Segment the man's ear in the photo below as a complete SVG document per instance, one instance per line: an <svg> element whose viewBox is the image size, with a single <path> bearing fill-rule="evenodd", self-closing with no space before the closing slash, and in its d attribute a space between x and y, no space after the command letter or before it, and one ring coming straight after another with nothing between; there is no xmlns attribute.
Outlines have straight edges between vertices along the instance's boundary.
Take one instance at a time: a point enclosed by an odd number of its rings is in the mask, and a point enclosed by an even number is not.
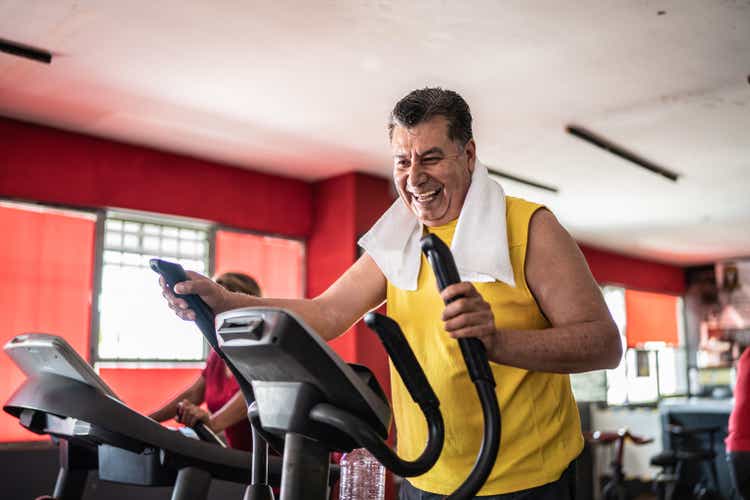
<svg viewBox="0 0 750 500"><path fill-rule="evenodd" d="M475 167L476 157L476 145L473 138L468 141L464 147L464 151L467 157L468 167L470 173L473 173Z"/></svg>

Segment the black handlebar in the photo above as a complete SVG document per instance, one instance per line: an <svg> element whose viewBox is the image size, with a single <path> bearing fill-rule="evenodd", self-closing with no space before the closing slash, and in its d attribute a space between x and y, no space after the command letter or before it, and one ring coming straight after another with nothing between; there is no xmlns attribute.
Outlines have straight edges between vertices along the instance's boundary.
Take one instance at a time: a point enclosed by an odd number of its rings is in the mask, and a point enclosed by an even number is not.
<svg viewBox="0 0 750 500"><path fill-rule="evenodd" d="M393 319L375 312L371 312L364 316L365 324L377 334L386 350L412 398L422 409L439 407L439 401L437 396L428 381L420 365L399 326Z"/></svg>
<svg viewBox="0 0 750 500"><path fill-rule="evenodd" d="M151 269L162 276L168 286L176 296L184 299L195 313L195 322L210 345L231 371L238 383L248 404L255 400L251 384L241 376L239 372L219 347L215 326L215 316L212 310L198 294L177 294L174 290L174 286L178 283L190 280L180 264L154 258L149 261Z"/></svg>
<svg viewBox="0 0 750 500"><path fill-rule="evenodd" d="M481 341L475 338L459 338L458 342L470 376L475 385L482 408L484 420L484 434L482 444L472 471L461 486L447 498L452 500L473 498L485 482L494 466L499 450L501 435L501 417L495 389L495 383L485 348ZM421 239L421 247L432 267L440 291L449 286L460 282L460 277L450 250L441 239L433 234L429 234Z"/></svg>
<svg viewBox="0 0 750 500"><path fill-rule="evenodd" d="M439 400L427 379L423 370L398 324L389 317L370 311L364 318L365 324L378 335L414 402L418 404L426 419L428 430L428 439L422 454L413 461L406 461L398 457L390 448L371 428L349 413L341 411L329 405L318 405L311 413L311 418L328 424L343 430L371 452L383 465L402 477L411 477L425 473L433 466L439 457L444 443L444 422L439 407Z"/></svg>

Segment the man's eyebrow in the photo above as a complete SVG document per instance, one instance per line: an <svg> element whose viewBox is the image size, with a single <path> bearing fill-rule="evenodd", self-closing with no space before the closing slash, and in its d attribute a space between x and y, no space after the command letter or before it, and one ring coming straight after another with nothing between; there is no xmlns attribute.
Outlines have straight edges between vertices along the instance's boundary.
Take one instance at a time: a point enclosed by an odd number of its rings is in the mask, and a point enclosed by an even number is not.
<svg viewBox="0 0 750 500"><path fill-rule="evenodd" d="M423 157L427 156L431 154L435 154L444 155L444 151L439 147L433 147L418 155L419 157Z"/></svg>
<svg viewBox="0 0 750 500"><path fill-rule="evenodd" d="M439 147L435 146L417 155L419 157L423 157L428 155L433 154L445 155L444 151ZM401 152L394 155L394 158L406 158L410 157L409 153Z"/></svg>

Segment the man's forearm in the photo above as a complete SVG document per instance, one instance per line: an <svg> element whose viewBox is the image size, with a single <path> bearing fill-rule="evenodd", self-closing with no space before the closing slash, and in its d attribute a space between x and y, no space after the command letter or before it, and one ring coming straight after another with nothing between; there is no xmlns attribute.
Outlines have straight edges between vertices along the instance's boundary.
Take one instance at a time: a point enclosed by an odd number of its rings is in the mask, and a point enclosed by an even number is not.
<svg viewBox="0 0 750 500"><path fill-rule="evenodd" d="M225 292L221 301L213 305L216 314L229 309L254 306L261 307L277 307L289 310L294 313L326 340L331 340L342 334L366 313L381 304L386 299L386 279L377 265L368 254L364 254L324 292L313 299L287 299L254 297L237 293ZM180 293L191 293L189 289Z"/></svg>
<svg viewBox="0 0 750 500"><path fill-rule="evenodd" d="M499 330L490 344L488 356L491 361L528 370L558 373L576 373L616 367L619 363L622 352L620 337L612 323L608 321L593 321L539 330Z"/></svg>
<svg viewBox="0 0 750 500"><path fill-rule="evenodd" d="M224 310L246 307L273 307L285 309L292 312L300 318L326 341L337 337L346 331L351 325L347 323L347 318L338 318L331 309L327 310L317 299L294 299L272 298L261 298L235 293L231 298Z"/></svg>

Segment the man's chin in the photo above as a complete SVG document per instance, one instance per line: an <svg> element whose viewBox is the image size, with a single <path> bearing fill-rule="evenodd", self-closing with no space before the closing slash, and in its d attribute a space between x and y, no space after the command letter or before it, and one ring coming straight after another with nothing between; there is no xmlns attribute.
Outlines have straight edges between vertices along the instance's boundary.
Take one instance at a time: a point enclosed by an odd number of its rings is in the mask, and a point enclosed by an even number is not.
<svg viewBox="0 0 750 500"><path fill-rule="evenodd" d="M433 216L419 216L418 214L417 218L424 226L432 227L444 225L447 221L442 220L446 217L444 215L439 217Z"/></svg>

